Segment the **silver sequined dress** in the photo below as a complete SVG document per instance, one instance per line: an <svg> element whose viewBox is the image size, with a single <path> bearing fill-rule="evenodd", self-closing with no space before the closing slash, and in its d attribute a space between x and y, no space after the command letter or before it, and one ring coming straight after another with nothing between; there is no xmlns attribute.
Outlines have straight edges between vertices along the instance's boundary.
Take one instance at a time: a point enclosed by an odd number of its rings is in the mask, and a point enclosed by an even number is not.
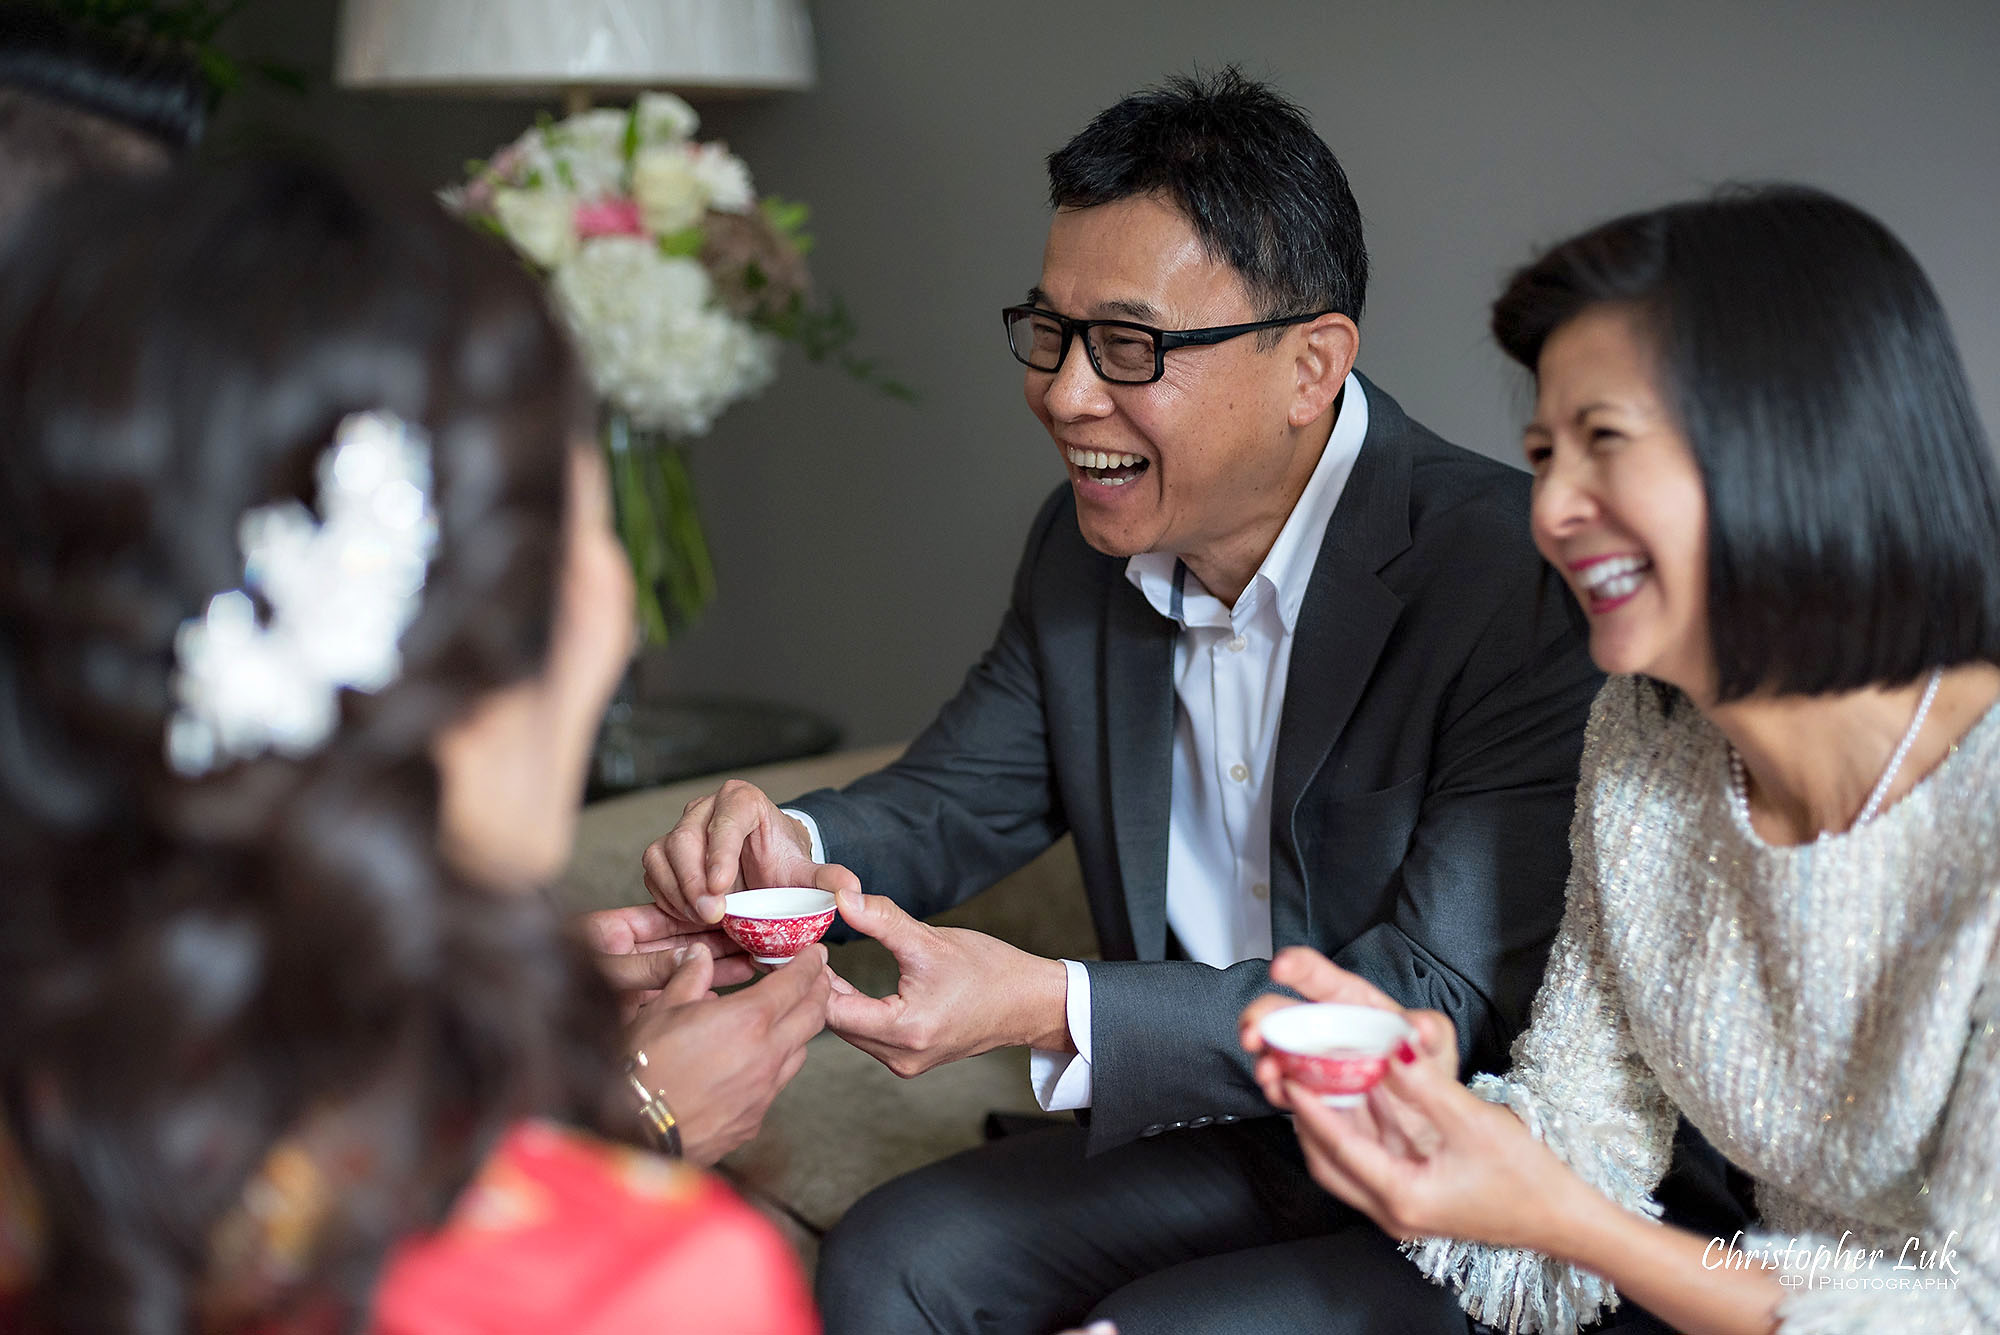
<svg viewBox="0 0 2000 1335"><path fill-rule="evenodd" d="M2000 705L1993 708L1909 795L1865 826L1800 847L1767 846L1731 809L1725 739L1686 701L1664 712L1649 684L1614 677L1594 704L1584 748L1566 913L1528 1029L1516 1043L1508 1076L1476 1078L1474 1091L1510 1106L1574 1169L1627 1208L1652 1211L1679 1112L1756 1182L1762 1234L1739 1245L1779 1251L1792 1239L1827 1248L1815 1269L1802 1249L1787 1257L1784 1335L2000 1332L2000 800ZM1459 1288L1467 1312L1503 1330L1572 1332L1617 1300L1599 1278L1534 1254L1432 1238L1407 1248L1429 1276ZM1857 1248L1884 1251L1883 1258L1856 1270ZM1948 1264L1914 1269L1926 1249Z"/></svg>

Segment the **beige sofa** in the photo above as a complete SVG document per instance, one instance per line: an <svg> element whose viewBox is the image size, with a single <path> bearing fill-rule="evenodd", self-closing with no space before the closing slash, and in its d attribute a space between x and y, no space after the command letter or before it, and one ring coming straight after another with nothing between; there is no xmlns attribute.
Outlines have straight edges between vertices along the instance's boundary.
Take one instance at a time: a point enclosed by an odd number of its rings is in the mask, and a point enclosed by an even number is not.
<svg viewBox="0 0 2000 1335"><path fill-rule="evenodd" d="M818 1239L867 1189L904 1172L978 1143L987 1111L1035 1111L1024 1050L1001 1051L952 1064L906 1082L833 1035L823 1033L812 1041L805 1066L774 1103L760 1136L725 1160L721 1169L793 1237L809 1267L816 1256ZM578 911L645 901L639 859L646 845L670 828L691 798L714 790L725 776L713 776L594 803L583 812L575 855L564 885L568 907ZM1068 839L965 905L932 921L990 932L1034 953L1051 957L1092 958L1097 948ZM751 781L781 801L818 787L837 786L893 760L900 748L894 746L848 752L743 771L737 776ZM833 947L833 968L871 995L886 995L895 989L896 969L886 951L865 939Z"/></svg>

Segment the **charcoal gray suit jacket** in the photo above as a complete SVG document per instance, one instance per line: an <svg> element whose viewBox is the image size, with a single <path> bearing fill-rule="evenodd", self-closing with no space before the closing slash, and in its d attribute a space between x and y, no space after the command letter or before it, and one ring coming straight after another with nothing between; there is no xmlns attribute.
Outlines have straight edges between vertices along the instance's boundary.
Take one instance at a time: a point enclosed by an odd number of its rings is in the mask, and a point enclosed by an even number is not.
<svg viewBox="0 0 2000 1335"><path fill-rule="evenodd" d="M1504 1069L1506 1047L1523 1024L1562 910L1570 821L1584 722L1598 683L1572 599L1530 545L1527 475L1449 444L1407 417L1389 395L1366 381L1370 426L1324 537L1297 623L1273 774L1270 898L1275 946L1311 944L1409 1006L1441 1009L1456 1021L1464 1057L1484 1069ZM1125 563L1084 543L1066 484L1039 511L995 642L903 759L838 791L821 791L791 803L817 820L829 857L921 917L957 905L1072 832L1104 960L1090 963L1092 1048L1091 1152L1177 1128L1270 1113L1235 1037L1240 1009L1269 988L1267 960L1221 969L1170 958L1165 903L1175 698L1171 677L1176 624L1156 612L1125 576Z"/></svg>

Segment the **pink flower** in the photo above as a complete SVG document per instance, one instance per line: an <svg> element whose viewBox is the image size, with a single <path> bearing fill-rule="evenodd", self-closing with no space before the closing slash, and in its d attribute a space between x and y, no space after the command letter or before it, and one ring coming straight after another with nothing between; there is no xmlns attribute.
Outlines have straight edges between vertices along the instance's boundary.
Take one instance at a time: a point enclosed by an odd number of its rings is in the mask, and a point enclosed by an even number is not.
<svg viewBox="0 0 2000 1335"><path fill-rule="evenodd" d="M574 227L580 239L618 235L645 236L638 204L633 199L615 196L577 205L574 217Z"/></svg>

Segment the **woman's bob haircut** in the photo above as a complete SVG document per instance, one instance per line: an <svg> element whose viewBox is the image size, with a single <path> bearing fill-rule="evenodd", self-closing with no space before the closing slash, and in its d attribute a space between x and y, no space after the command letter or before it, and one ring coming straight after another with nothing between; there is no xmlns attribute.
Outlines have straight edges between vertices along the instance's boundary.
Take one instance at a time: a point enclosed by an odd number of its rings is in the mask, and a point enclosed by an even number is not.
<svg viewBox="0 0 2000 1335"><path fill-rule="evenodd" d="M1875 218L1828 194L1799 186L1735 188L1712 198L1619 217L1564 242L1513 276L1492 310L1492 330L1505 353L1533 372L1551 334L1589 307L1613 303L1631 308L1654 343L1663 395L1693 449L1705 486L1708 516L1708 615L1719 702L1761 693L1817 695L1908 683L1933 668L2000 659L2000 484L1937 294L1909 252Z"/></svg>

